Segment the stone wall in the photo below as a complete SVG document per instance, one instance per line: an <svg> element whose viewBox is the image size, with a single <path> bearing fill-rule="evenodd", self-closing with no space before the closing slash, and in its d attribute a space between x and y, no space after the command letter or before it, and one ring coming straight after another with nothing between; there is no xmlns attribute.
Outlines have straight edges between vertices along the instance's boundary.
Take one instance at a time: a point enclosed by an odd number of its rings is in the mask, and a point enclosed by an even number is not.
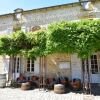
<svg viewBox="0 0 100 100"><path fill-rule="evenodd" d="M29 29L35 26L42 25L40 26L44 25L54 22L60 22L58 21L68 20L68 21L72 20L76 20L90 18L100 18L100 5L99 7L100 3L100 1L99 0L95 0L97 1L94 4L94 5L98 10L99 12L94 12L90 13L90 11L87 11L83 10L83 9L80 3L76 3L68 4L57 6L44 8L26 11L23 12L23 19L24 19L21 25L27 30L31 30ZM17 22L13 20L14 18L13 19L14 14L4 14L6 15L1 15L0 18L0 34L11 33L13 31L13 27L17 25L15 25L16 23Z"/></svg>
<svg viewBox="0 0 100 100"><path fill-rule="evenodd" d="M71 55L71 67L72 79L77 78L82 79L82 64L81 59L76 55L78 54L75 54Z"/></svg>
<svg viewBox="0 0 100 100"><path fill-rule="evenodd" d="M69 62L70 64L71 58L70 60L70 55L64 53L63 55L63 53L59 53L59 55L57 52L56 54L48 55L47 58L47 76L51 77L52 76L57 76L55 77L60 76L68 76L66 77L71 78L71 66L68 67L70 68L65 68L61 69L59 66L60 63L63 62Z"/></svg>
<svg viewBox="0 0 100 100"><path fill-rule="evenodd" d="M21 25L22 25L22 29L23 28L27 31L29 31L32 27L40 25L40 26L44 26L48 24L53 22L57 22L65 20L71 21L72 20L77 20L91 18L100 18L100 2L99 0L96 0L95 4L94 2L94 6L98 9L99 12L95 12L85 11L83 10L81 5L79 4L81 3L75 3L62 5L60 6L50 7L39 9L32 10L26 11L23 12L23 17L24 19ZM47 63L48 71L47 73L54 76L60 71L63 75L68 77L71 78L81 78L81 61L76 55L72 55L70 61L70 56L66 54L55 54L47 56ZM0 15L0 34L9 34L13 32L13 27L16 26L16 22L13 18L13 15L15 14L6 14L4 15ZM59 70L58 63L61 61L67 61L71 63L71 65L70 69L64 70ZM21 72L26 74L27 75L33 74L34 73L27 73L26 68L26 62L27 62L25 58L23 56L21 60L22 63L21 68ZM39 60L38 58L35 62L35 68L36 66L35 72L36 72L35 74L38 74L39 72ZM2 70L3 62L1 55L0 58L0 71ZM72 72L72 76L71 74Z"/></svg>
<svg viewBox="0 0 100 100"><path fill-rule="evenodd" d="M12 27L13 23L13 16L11 15L7 16L9 15L5 16L7 15L3 16L0 16L0 34L8 34L13 32L13 25Z"/></svg>

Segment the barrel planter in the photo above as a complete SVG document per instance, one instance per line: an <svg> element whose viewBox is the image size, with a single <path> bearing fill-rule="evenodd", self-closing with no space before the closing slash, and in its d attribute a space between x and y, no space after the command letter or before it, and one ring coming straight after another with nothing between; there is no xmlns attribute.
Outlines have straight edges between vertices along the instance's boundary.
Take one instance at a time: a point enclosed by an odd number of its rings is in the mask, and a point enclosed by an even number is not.
<svg viewBox="0 0 100 100"><path fill-rule="evenodd" d="M0 88L4 88L6 85L6 74L0 74Z"/></svg>
<svg viewBox="0 0 100 100"><path fill-rule="evenodd" d="M30 83L28 82L24 83L21 84L21 89L24 90L29 90L30 88Z"/></svg>
<svg viewBox="0 0 100 100"><path fill-rule="evenodd" d="M60 94L65 93L65 88L63 84L55 84L54 87L54 92Z"/></svg>

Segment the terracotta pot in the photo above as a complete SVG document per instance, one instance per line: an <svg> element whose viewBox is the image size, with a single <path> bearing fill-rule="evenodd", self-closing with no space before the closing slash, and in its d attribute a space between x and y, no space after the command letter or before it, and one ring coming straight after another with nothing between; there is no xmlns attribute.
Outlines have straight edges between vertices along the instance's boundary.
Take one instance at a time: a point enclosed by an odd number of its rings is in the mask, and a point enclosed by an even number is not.
<svg viewBox="0 0 100 100"><path fill-rule="evenodd" d="M28 82L24 83L22 83L21 88L23 90L29 90L30 88L30 83Z"/></svg>

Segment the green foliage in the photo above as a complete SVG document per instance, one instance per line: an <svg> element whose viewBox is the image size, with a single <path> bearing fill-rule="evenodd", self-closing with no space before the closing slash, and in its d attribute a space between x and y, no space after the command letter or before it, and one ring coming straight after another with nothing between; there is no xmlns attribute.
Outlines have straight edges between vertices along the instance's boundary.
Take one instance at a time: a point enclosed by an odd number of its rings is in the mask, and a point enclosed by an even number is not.
<svg viewBox="0 0 100 100"><path fill-rule="evenodd" d="M11 38L10 34L9 36L5 35L6 36L1 36L0 41L0 54L11 55L16 55L19 51L19 49L12 38Z"/></svg>
<svg viewBox="0 0 100 100"><path fill-rule="evenodd" d="M77 36L78 37L76 29L77 29L77 23L65 22L60 22L58 23L54 23L50 25L49 24L48 30L49 34L48 45L48 50L52 52L60 52L71 53L75 52L75 47L76 49L75 44L77 40Z"/></svg>
<svg viewBox="0 0 100 100"><path fill-rule="evenodd" d="M12 38L13 38L15 42L18 47L19 48L24 50L27 49L25 50L33 49L31 48L35 45L34 41L35 42L33 35L33 34L29 33L25 33L21 31L18 31L12 34ZM31 34L31 36L29 35Z"/></svg>
<svg viewBox="0 0 100 100"><path fill-rule="evenodd" d="M87 58L88 57L93 53L99 50L100 50L100 20L81 20L83 21L73 22L65 22L67 21L56 23L50 24L48 28L48 35L47 48L49 53L59 52L74 53L78 53L79 57L83 58Z"/></svg>
<svg viewBox="0 0 100 100"><path fill-rule="evenodd" d="M25 57L35 58L38 56L42 56L47 55L51 53L60 53L58 52L65 53L76 53L82 58L86 58L90 56L93 53L97 51L100 51L100 20L81 20L83 21L71 22L66 21L55 23L53 23L49 25L47 30L42 30L34 32L29 32L25 33L21 31L16 32L11 35L7 36L8 35L2 36L0 38L0 54L14 55L21 54L27 56Z"/></svg>
<svg viewBox="0 0 100 100"><path fill-rule="evenodd" d="M28 57L34 58L32 57L34 57L46 55L46 46L47 38L47 34L45 30L42 30L38 31L32 34L35 34L36 36L35 35L36 39L36 44L38 45L33 46L33 48L28 51Z"/></svg>
<svg viewBox="0 0 100 100"><path fill-rule="evenodd" d="M95 52L99 50L100 46L100 20L91 20L93 21L89 20L84 20L86 21L82 21L78 22L78 26L77 29L78 35L79 33L78 39L76 43L77 48L76 51L81 58L86 58L93 54Z"/></svg>

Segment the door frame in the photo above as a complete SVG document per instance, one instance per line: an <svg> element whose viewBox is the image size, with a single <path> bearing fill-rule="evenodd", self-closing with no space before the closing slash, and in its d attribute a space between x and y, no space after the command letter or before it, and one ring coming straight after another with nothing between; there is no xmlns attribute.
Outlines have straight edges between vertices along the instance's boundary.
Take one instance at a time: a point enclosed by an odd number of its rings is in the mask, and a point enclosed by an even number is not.
<svg viewBox="0 0 100 100"><path fill-rule="evenodd" d="M99 74L100 70L100 63L99 54L97 53L92 54L97 56L97 62L98 68L98 72L93 74L91 68L91 57L88 58L89 69L90 73L90 82L93 83L100 83L99 79L100 81L100 72Z"/></svg>
<svg viewBox="0 0 100 100"><path fill-rule="evenodd" d="M20 59L22 59L18 56L16 56L14 59L14 67L13 71L14 69L13 74L13 78L14 80L18 78L20 74L20 69L21 65L20 67L21 63Z"/></svg>

